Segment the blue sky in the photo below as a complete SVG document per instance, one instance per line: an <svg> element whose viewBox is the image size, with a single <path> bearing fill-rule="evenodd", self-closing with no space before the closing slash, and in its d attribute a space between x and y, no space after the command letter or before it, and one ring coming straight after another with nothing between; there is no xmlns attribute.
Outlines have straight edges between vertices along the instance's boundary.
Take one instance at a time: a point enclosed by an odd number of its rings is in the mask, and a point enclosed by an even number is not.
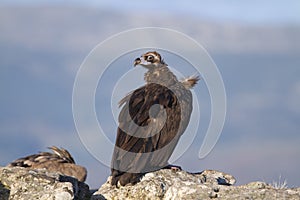
<svg viewBox="0 0 300 200"><path fill-rule="evenodd" d="M126 1L119 0L105 1L89 0L91 1L77 0L72 1L70 0L65 1L55 0L3 0L0 4L5 5L37 6L38 5L64 5L79 6L100 7L106 9L113 9L128 12L138 12L142 14L144 12L157 12L173 14L182 13L217 20L230 20L251 23L300 23L300 1L296 0L289 0L285 1L279 0L246 0L242 1L238 0L205 0L200 1L196 0L184 1L179 0L169 1L161 1L157 0L147 1L134 0Z"/></svg>

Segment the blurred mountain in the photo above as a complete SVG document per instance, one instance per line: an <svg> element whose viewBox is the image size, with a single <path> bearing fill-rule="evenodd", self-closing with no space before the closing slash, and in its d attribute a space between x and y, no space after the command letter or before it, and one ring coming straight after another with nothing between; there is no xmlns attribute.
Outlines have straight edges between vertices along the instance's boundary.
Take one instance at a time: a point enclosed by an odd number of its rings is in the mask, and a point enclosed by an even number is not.
<svg viewBox="0 0 300 200"><path fill-rule="evenodd" d="M73 7L55 7L0 7L1 43L6 43L25 46L31 48L47 49L73 51L77 51L81 52L94 46L96 42L100 42L113 34L132 28L150 26L170 28L181 31L190 36L198 41L211 51L240 53L243 52L258 52L263 53L267 52L272 53L277 52L281 53L286 52L299 52L300 44L299 38L300 27L292 24L282 25L278 26L274 25L261 24L255 25L244 24L227 21L214 21L207 19L201 19L196 17L158 13L151 14L138 11L127 13L117 12L113 10L106 10L89 8Z"/></svg>

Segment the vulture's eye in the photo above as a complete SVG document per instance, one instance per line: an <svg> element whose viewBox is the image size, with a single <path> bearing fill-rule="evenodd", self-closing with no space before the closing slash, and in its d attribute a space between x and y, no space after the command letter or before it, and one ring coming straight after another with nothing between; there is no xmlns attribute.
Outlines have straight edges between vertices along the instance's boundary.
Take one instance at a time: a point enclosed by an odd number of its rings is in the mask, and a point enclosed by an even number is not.
<svg viewBox="0 0 300 200"><path fill-rule="evenodd" d="M154 57L151 55L147 57L147 61L153 61Z"/></svg>

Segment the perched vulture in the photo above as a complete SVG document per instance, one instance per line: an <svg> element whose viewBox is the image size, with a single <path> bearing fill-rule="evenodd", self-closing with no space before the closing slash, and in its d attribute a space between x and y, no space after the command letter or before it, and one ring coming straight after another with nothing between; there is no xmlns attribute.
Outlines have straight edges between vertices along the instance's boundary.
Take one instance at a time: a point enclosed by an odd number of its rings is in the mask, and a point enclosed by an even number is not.
<svg viewBox="0 0 300 200"><path fill-rule="evenodd" d="M144 76L145 85L131 92L120 101L120 106L123 106L119 116L119 124L116 141L111 163L111 177L112 175L111 185L117 185L136 184L145 173L170 166L168 161L180 138L188 125L192 110L192 94L190 90L199 80L198 76L191 77L179 82L175 75L169 70L168 65L164 62L159 53L154 51L145 53L139 58L135 59L134 66L140 65L148 69Z"/></svg>

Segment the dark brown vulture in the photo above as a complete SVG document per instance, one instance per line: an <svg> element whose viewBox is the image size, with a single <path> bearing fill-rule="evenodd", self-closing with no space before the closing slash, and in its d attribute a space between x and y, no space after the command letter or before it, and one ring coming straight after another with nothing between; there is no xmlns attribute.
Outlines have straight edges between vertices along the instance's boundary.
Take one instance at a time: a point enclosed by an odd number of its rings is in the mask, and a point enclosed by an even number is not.
<svg viewBox="0 0 300 200"><path fill-rule="evenodd" d="M56 172L62 174L62 175L71 176L78 179L79 181L83 182L86 180L87 172L86 168L82 167L83 166L76 165L74 160L70 153L65 149L53 146L48 148L53 151L53 153L47 152L41 152L37 154L30 155L16 160L7 165L9 167L22 167L34 169L41 169L45 168L47 171L52 172Z"/></svg>
<svg viewBox="0 0 300 200"><path fill-rule="evenodd" d="M144 76L146 84L130 93L120 101L120 106L124 106L119 115L119 124L114 152L112 156L111 169L111 175L112 177L111 184L118 186L118 183L123 186L129 183L133 184L137 183L146 172L154 171L169 166L168 161L181 136L188 125L192 110L192 94L189 90L196 84L199 79L198 77L191 77L179 82L175 76L169 69L159 53L155 52L148 52L135 60L134 66L140 65L148 69Z"/></svg>

